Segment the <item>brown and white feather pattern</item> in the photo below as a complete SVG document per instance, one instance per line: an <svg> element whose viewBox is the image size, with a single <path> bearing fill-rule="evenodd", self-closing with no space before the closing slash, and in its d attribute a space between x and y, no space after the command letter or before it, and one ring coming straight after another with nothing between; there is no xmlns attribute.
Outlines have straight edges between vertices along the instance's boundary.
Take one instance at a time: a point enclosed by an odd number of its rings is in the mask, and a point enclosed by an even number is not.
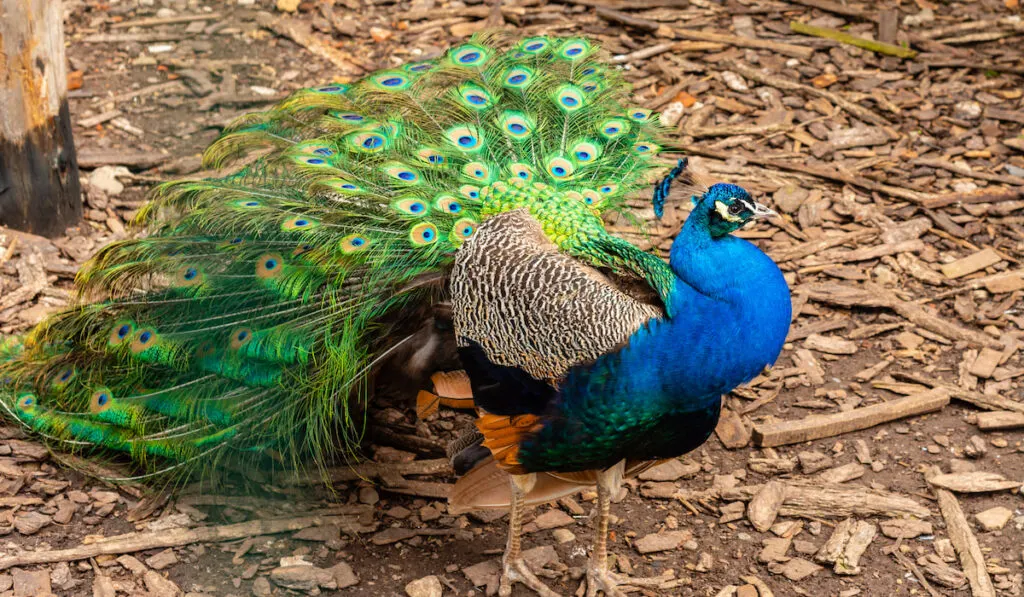
<svg viewBox="0 0 1024 597"><path fill-rule="evenodd" d="M450 279L455 333L461 347L472 341L478 343L492 362L499 365L519 367L536 379L555 380L563 376L572 366L591 361L622 344L647 321L663 314L661 308L640 301L619 290L611 280L595 269L561 253L526 210L516 210L489 218L458 252Z"/></svg>

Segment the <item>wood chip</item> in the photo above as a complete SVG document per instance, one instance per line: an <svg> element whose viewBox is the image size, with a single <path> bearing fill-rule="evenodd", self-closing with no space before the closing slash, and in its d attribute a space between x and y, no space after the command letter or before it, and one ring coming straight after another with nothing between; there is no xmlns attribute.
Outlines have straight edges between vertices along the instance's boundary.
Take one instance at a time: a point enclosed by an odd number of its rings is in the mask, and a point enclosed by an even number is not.
<svg viewBox="0 0 1024 597"><path fill-rule="evenodd" d="M977 540L955 495L946 489L936 488L935 490L940 510L945 521L948 533L959 558L963 570L969 581L973 597L995 597L996 593L990 577L987 571L983 554ZM940 473L937 467L932 467L926 476L930 484Z"/></svg>
<svg viewBox="0 0 1024 597"><path fill-rule="evenodd" d="M962 277L999 263L1003 258L991 248L987 248L961 259L941 266L941 271L947 278L954 279Z"/></svg>
<svg viewBox="0 0 1024 597"><path fill-rule="evenodd" d="M755 529L761 532L767 531L773 524L786 497L787 487L783 482L769 481L751 499L747 507L747 517Z"/></svg>
<svg viewBox="0 0 1024 597"><path fill-rule="evenodd" d="M1024 487L1024 482L1011 480L1007 480L1004 476L996 473L980 471L946 474L940 474L929 477L928 481L931 485L959 493L979 493L1017 489Z"/></svg>

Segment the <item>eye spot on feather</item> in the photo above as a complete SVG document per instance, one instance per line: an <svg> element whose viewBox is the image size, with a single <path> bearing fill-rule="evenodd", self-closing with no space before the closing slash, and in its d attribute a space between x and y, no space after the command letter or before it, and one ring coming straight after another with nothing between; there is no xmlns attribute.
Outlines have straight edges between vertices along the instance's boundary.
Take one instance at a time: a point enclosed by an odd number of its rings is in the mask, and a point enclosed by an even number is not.
<svg viewBox="0 0 1024 597"><path fill-rule="evenodd" d="M648 109L638 108L634 108L629 111L629 118L634 121L641 123L647 122L650 118L652 111Z"/></svg>
<svg viewBox="0 0 1024 597"><path fill-rule="evenodd" d="M264 254L257 259L256 270L257 277L264 279L275 278L281 275L283 271L283 258L277 254Z"/></svg>
<svg viewBox="0 0 1024 597"><path fill-rule="evenodd" d="M483 145L482 138L478 132L474 127L464 126L458 126L449 130L446 136L449 142L462 151L473 152L480 150Z"/></svg>
<svg viewBox="0 0 1024 597"><path fill-rule="evenodd" d="M282 223L281 228L285 231L305 230L314 228L318 226L319 222L311 218L298 216L291 218Z"/></svg>
<svg viewBox="0 0 1024 597"><path fill-rule="evenodd" d="M216 353L216 348L212 341L203 341L196 349L194 353L195 358L202 359L212 356Z"/></svg>
<svg viewBox="0 0 1024 597"><path fill-rule="evenodd" d="M411 64L407 66L407 70L411 72L418 73L422 73L430 71L434 68L434 64L424 62L424 63Z"/></svg>
<svg viewBox="0 0 1024 597"><path fill-rule="evenodd" d="M190 266L186 266L178 270L175 277L176 281L179 286L193 286L203 283L203 278L202 274L197 268Z"/></svg>
<svg viewBox="0 0 1024 597"><path fill-rule="evenodd" d="M599 206L602 202L604 198L598 192L591 189L586 189L582 191L583 200L588 206L595 207Z"/></svg>
<svg viewBox="0 0 1024 597"><path fill-rule="evenodd" d="M449 54L453 63L462 66L481 66L488 60L489 52L484 47L473 44L465 44L465 45L452 49Z"/></svg>
<svg viewBox="0 0 1024 597"><path fill-rule="evenodd" d="M386 139L382 134L375 132L365 132L356 134L350 137L350 142L357 151L368 152L377 152L382 150L386 144Z"/></svg>
<svg viewBox="0 0 1024 597"><path fill-rule="evenodd" d="M348 86L346 85L329 85L313 88L315 92L332 94L343 93L347 90Z"/></svg>
<svg viewBox="0 0 1024 597"><path fill-rule="evenodd" d="M118 345L124 342L127 338L133 334L134 330L134 326L132 323L123 321L115 324L110 334L108 341L109 345Z"/></svg>
<svg viewBox="0 0 1024 597"><path fill-rule="evenodd" d="M477 200L480 196L480 191L479 187L474 186L470 185L464 185L460 187L460 194L464 197L470 199Z"/></svg>
<svg viewBox="0 0 1024 597"><path fill-rule="evenodd" d="M340 240L340 248L343 254L350 254L359 252L365 250L370 246L370 242L368 238L359 234L351 234Z"/></svg>
<svg viewBox="0 0 1024 597"><path fill-rule="evenodd" d="M340 116L341 119L352 122L361 122L366 119L362 115L351 113L347 113Z"/></svg>
<svg viewBox="0 0 1024 597"><path fill-rule="evenodd" d="M416 198L406 198L394 202L391 207L402 214L415 217L419 217L428 214L428 207L423 200Z"/></svg>
<svg viewBox="0 0 1024 597"><path fill-rule="evenodd" d="M231 332L230 348L236 350L251 342L253 335L251 328L239 328Z"/></svg>
<svg viewBox="0 0 1024 597"><path fill-rule="evenodd" d="M310 244L301 244L292 252L292 256L301 256L306 254L314 250L314 246Z"/></svg>
<svg viewBox="0 0 1024 597"><path fill-rule="evenodd" d="M467 218L462 218L454 223L449 239L457 245L463 242L469 238L475 233L477 226L477 221Z"/></svg>
<svg viewBox="0 0 1024 597"><path fill-rule="evenodd" d="M259 207L262 205L259 201L251 200L242 200L235 203L236 206L249 209Z"/></svg>
<svg viewBox="0 0 1024 597"><path fill-rule="evenodd" d="M329 148L325 147L320 147L313 150L315 154L323 156L328 157L334 154L333 150Z"/></svg>
<svg viewBox="0 0 1024 597"><path fill-rule="evenodd" d="M143 351L156 345L158 337L155 331L151 328L143 328L138 330L130 347L133 353L138 353Z"/></svg>
<svg viewBox="0 0 1024 597"><path fill-rule="evenodd" d="M567 160L561 157L552 159L548 162L547 169L548 173L553 177L559 180L563 180L571 177L574 173L574 166Z"/></svg>
<svg viewBox="0 0 1024 597"><path fill-rule="evenodd" d="M69 367L62 371L58 378L58 383L66 383L73 377L74 373L74 367Z"/></svg>
<svg viewBox="0 0 1024 597"><path fill-rule="evenodd" d="M612 184L606 184L598 188L599 192L604 195L610 195L615 193L618 189L618 185Z"/></svg>
<svg viewBox="0 0 1024 597"><path fill-rule="evenodd" d="M18 398L17 405L18 408L23 411L29 411L35 408L37 404L37 400L35 395L31 394L23 394Z"/></svg>
<svg viewBox="0 0 1024 597"><path fill-rule="evenodd" d="M534 77L533 71L525 67L514 67L507 71L503 80L506 87L517 89L521 89L530 85Z"/></svg>
<svg viewBox="0 0 1024 597"><path fill-rule="evenodd" d="M414 246L424 246L432 244L438 239L438 232L435 225L429 222L418 224L411 229L409 237Z"/></svg>
<svg viewBox="0 0 1024 597"><path fill-rule="evenodd" d="M113 404L113 396L111 392L108 388L99 388L91 395L89 408L91 413L96 414L102 412L110 408Z"/></svg>

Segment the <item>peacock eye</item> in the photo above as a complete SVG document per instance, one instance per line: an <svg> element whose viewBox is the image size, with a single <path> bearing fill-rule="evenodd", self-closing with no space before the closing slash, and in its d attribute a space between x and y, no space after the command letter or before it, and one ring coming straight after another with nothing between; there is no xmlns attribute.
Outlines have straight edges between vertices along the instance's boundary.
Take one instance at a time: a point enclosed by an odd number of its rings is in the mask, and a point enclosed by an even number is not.
<svg viewBox="0 0 1024 597"><path fill-rule="evenodd" d="M736 202L728 207L728 212L733 215L738 215L742 211L743 207L741 203Z"/></svg>

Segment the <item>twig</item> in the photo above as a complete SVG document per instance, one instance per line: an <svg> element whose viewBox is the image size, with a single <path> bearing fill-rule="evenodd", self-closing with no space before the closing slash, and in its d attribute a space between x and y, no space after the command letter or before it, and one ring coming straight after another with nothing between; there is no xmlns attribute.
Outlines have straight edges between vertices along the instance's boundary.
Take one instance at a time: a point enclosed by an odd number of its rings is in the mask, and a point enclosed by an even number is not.
<svg viewBox="0 0 1024 597"><path fill-rule="evenodd" d="M971 168L964 164L960 164L948 161L936 159L919 158L912 161L913 164L923 166L942 169L965 176L978 179L1020 186L1024 186L1024 178L1015 176L994 174L972 170Z"/></svg>
<svg viewBox="0 0 1024 597"><path fill-rule="evenodd" d="M256 520L235 524L164 530L142 533L131 533L102 539L95 542L61 550L42 550L4 557L0 557L0 571L13 567L59 562L76 561L107 554L122 554L157 548L175 547L203 542L220 542L261 535L277 534L329 523L333 511L329 510L317 515L271 520Z"/></svg>
<svg viewBox="0 0 1024 597"><path fill-rule="evenodd" d="M121 29L135 27L145 27L201 21L214 20L219 19L222 15L218 11L200 15L184 15L168 17L161 17L147 18L111 24L110 29Z"/></svg>
<svg viewBox="0 0 1024 597"><path fill-rule="evenodd" d="M878 53L905 58L913 58L917 56L918 52L905 47L857 37L838 30L810 25L796 21L790 21L790 28L795 32L828 39L865 49Z"/></svg>
<svg viewBox="0 0 1024 597"><path fill-rule="evenodd" d="M816 52L814 48L783 43L760 39L754 39L731 35L704 31L697 31L682 29L675 29L674 32L677 38L708 42L718 42L733 46L769 50L777 53L804 59L809 59Z"/></svg>
<svg viewBox="0 0 1024 597"><path fill-rule="evenodd" d="M984 556L958 501L951 491L936 487L932 487L937 497L940 510L945 521L950 539L959 557L963 571L968 578L973 597L995 597L996 593L986 568ZM932 466L926 474L928 481L942 473L937 467Z"/></svg>

